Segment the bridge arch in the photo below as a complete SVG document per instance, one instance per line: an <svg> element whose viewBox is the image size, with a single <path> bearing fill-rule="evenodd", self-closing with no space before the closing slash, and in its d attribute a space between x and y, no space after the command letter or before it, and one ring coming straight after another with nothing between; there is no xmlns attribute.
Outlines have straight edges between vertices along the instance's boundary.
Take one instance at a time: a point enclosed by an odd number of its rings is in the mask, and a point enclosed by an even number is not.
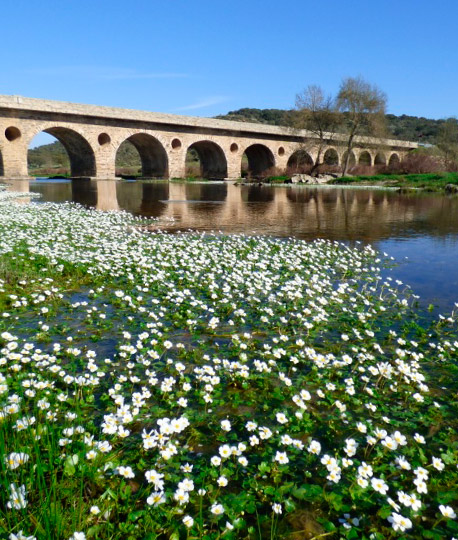
<svg viewBox="0 0 458 540"><path fill-rule="evenodd" d="M339 157L338 153L336 149L331 147L332 148L329 148L325 151L323 160L326 165L339 165Z"/></svg>
<svg viewBox="0 0 458 540"><path fill-rule="evenodd" d="M374 161L374 165L386 165L386 157L384 153L382 152L378 152L375 157Z"/></svg>
<svg viewBox="0 0 458 540"><path fill-rule="evenodd" d="M302 149L299 149L292 153L287 162L287 168L290 174L293 173L309 173L314 163L312 158L308 152Z"/></svg>
<svg viewBox="0 0 458 540"><path fill-rule="evenodd" d="M358 163L359 165L363 165L372 166L372 158L371 154L367 151L362 151L359 156Z"/></svg>
<svg viewBox="0 0 458 540"><path fill-rule="evenodd" d="M254 177L261 176L267 171L275 166L275 158L273 152L266 146L262 144L256 143L247 147L244 152L248 162L248 173Z"/></svg>
<svg viewBox="0 0 458 540"><path fill-rule="evenodd" d="M200 177L208 179L222 179L227 178L227 163L226 156L222 148L215 142L208 140L203 140L192 143L188 148L187 151L193 150L197 153L200 163Z"/></svg>
<svg viewBox="0 0 458 540"><path fill-rule="evenodd" d="M57 139L64 147L70 162L70 173L72 177L97 177L96 159L94 151L91 145L85 137L73 129L61 126L51 126L40 130L33 134L29 142L30 144L34 137L40 133L46 133Z"/></svg>
<svg viewBox="0 0 458 540"><path fill-rule="evenodd" d="M160 141L152 135L143 132L139 132L129 136L122 141L117 148L116 155L122 143L126 141L130 142L136 149L140 157L141 163L141 176L148 178L154 177L161 178L167 177L168 173L168 158L166 150Z"/></svg>
<svg viewBox="0 0 458 540"><path fill-rule="evenodd" d="M399 155L395 152L393 153L392 153L389 159L389 163L388 161L389 166L394 168L399 166L401 161Z"/></svg>

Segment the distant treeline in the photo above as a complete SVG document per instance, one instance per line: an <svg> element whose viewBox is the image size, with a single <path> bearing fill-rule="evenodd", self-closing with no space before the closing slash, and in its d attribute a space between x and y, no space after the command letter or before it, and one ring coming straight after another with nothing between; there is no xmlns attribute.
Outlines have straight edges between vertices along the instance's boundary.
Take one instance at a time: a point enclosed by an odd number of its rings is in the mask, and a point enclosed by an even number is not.
<svg viewBox="0 0 458 540"><path fill-rule="evenodd" d="M53 143L44 145L29 150L28 155L28 165L30 170L49 168L69 169L69 159L66 151L64 147L58 140ZM119 167L124 167L141 166L140 158L138 152L132 144L127 141L120 146L117 155L117 160L116 162Z"/></svg>
<svg viewBox="0 0 458 540"><path fill-rule="evenodd" d="M391 114L387 114L386 117L389 131L394 138L430 144L435 144L437 135L440 127L444 122L444 119L439 120L429 119L422 117L404 115L398 116ZM267 109L243 108L238 110L228 112L226 115L216 116L221 119L245 122L251 122L275 125L282 125L286 126L292 124L295 110Z"/></svg>
<svg viewBox="0 0 458 540"><path fill-rule="evenodd" d="M438 131L444 120L437 120L405 115L397 116L388 113L386 116L389 130L394 138L424 143L435 144ZM244 122L250 122L275 125L291 125L295 110L243 108L238 110L229 112L225 115L220 115L215 118ZM33 170L45 168L69 169L69 161L66 151L59 141L44 145L29 150L28 157L29 169ZM140 159L137 151L133 145L127 141L120 146L116 161L117 167L141 167ZM191 161L195 160L197 156L192 156Z"/></svg>
<svg viewBox="0 0 458 540"><path fill-rule="evenodd" d="M59 141L54 141L56 142L36 147L28 151L28 167L30 171L38 171L36 170L50 171L56 169L56 172L69 171L70 167L69 159L66 151L64 147ZM128 171L132 173L141 171L141 160L138 151L131 142L125 141L120 147L117 153L116 160L116 166L122 173L125 168L134 168L136 171ZM198 159L197 153L192 149L187 158L188 163L196 162Z"/></svg>

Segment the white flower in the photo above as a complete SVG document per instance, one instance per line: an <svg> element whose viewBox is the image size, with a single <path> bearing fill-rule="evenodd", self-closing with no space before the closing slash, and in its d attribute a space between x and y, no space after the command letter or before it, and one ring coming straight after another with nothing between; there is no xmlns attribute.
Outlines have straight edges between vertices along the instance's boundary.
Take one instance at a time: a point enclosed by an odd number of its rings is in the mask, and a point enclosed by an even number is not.
<svg viewBox="0 0 458 540"><path fill-rule="evenodd" d="M26 536L21 529L17 534L11 533L8 538L10 539L8 540L36 540L36 537L31 535L32 536Z"/></svg>
<svg viewBox="0 0 458 540"><path fill-rule="evenodd" d="M194 484L193 480L189 479L190 478L185 478L185 479L180 482L179 481L178 488L183 490L189 492L194 490Z"/></svg>
<svg viewBox="0 0 458 540"><path fill-rule="evenodd" d="M215 502L210 508L210 511L215 515L220 515L224 513L224 508L222 505Z"/></svg>
<svg viewBox="0 0 458 540"><path fill-rule="evenodd" d="M21 509L26 508L27 504L26 495L25 485L21 485L18 489L14 483L10 484L10 485L10 498L7 504L7 508Z"/></svg>
<svg viewBox="0 0 458 540"><path fill-rule="evenodd" d="M373 476L373 470L372 466L367 464L366 462L362 462L360 466L358 468L358 474L362 477L367 479Z"/></svg>
<svg viewBox="0 0 458 540"><path fill-rule="evenodd" d="M407 529L411 528L412 524L411 520L399 514L393 512L391 516L388 517L388 521L392 522L392 526L395 531L399 530L399 531L403 532Z"/></svg>
<svg viewBox="0 0 458 540"><path fill-rule="evenodd" d="M444 469L445 465L443 461L439 458L435 457L432 458L432 463L433 467L440 471L441 471Z"/></svg>
<svg viewBox="0 0 458 540"><path fill-rule="evenodd" d="M189 493L186 491L182 489L177 489L175 493L174 494L174 499L181 505L182 505L186 504L189 500Z"/></svg>
<svg viewBox="0 0 458 540"><path fill-rule="evenodd" d="M136 476L135 475L131 467L129 466L127 467L123 466L119 466L117 470L119 475L124 477L125 478L133 478Z"/></svg>
<svg viewBox="0 0 458 540"><path fill-rule="evenodd" d="M277 451L275 456L274 460L281 464L285 464L289 462L289 459L286 452L281 452Z"/></svg>
<svg viewBox="0 0 458 540"><path fill-rule="evenodd" d="M149 497L148 496L147 501L146 501L148 505L158 506L160 504L164 503L166 500L165 494L161 491L160 491L152 493Z"/></svg>
<svg viewBox="0 0 458 540"><path fill-rule="evenodd" d="M440 504L439 509L443 516L451 519L455 519L457 516L455 512L452 507L443 505L441 505Z"/></svg>
<svg viewBox="0 0 458 540"><path fill-rule="evenodd" d="M10 469L15 469L29 460L29 455L25 453L18 453L14 452L9 454L9 455L6 459L7 464Z"/></svg>
<svg viewBox="0 0 458 540"><path fill-rule="evenodd" d="M282 512L282 505L278 503L273 503L272 506L273 512L277 514L281 514Z"/></svg>
<svg viewBox="0 0 458 540"><path fill-rule="evenodd" d="M312 440L309 445L307 449L308 451L309 452L316 455L320 454L321 450L321 445L318 441Z"/></svg>
<svg viewBox="0 0 458 540"><path fill-rule="evenodd" d="M224 431L229 432L231 429L231 424L229 420L225 420L221 421L221 427Z"/></svg>
<svg viewBox="0 0 458 540"><path fill-rule="evenodd" d="M223 446L219 447L219 453L222 458L227 458L231 456L232 455L232 451L230 446L228 445L221 445Z"/></svg>
<svg viewBox="0 0 458 540"><path fill-rule="evenodd" d="M357 482L360 487L364 489L367 488L368 484L368 480L360 476L357 477Z"/></svg>
<svg viewBox="0 0 458 540"><path fill-rule="evenodd" d="M414 481L415 486L416 484L417 492L420 493L427 493L427 484L420 478L416 478Z"/></svg>
<svg viewBox="0 0 458 540"><path fill-rule="evenodd" d="M217 482L220 487L224 487L227 486L228 482L228 480L225 476L221 475L217 480Z"/></svg>
<svg viewBox="0 0 458 540"><path fill-rule="evenodd" d="M276 415L277 422L281 423L279 424L284 424L288 422L288 419L284 413L280 412L279 411Z"/></svg>
<svg viewBox="0 0 458 540"><path fill-rule="evenodd" d="M384 495L386 494L388 490L388 486L383 479L376 478L372 478L371 481L372 488L376 491Z"/></svg>
<svg viewBox="0 0 458 540"><path fill-rule="evenodd" d="M193 526L194 522L194 520L191 516L187 515L182 520L185 525L185 526L189 528Z"/></svg>
<svg viewBox="0 0 458 540"><path fill-rule="evenodd" d="M72 536L68 539L71 540L86 540L86 537L84 533L82 532L74 532Z"/></svg>

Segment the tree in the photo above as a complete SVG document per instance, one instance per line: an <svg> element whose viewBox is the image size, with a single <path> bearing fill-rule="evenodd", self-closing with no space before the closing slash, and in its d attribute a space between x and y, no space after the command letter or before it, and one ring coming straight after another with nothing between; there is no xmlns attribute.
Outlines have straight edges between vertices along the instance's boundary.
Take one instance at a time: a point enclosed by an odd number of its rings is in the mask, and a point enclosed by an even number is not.
<svg viewBox="0 0 458 540"><path fill-rule="evenodd" d="M437 145L443 157L445 166L448 170L456 168L458 164L458 120L452 117L444 121L439 131L437 138Z"/></svg>
<svg viewBox="0 0 458 540"><path fill-rule="evenodd" d="M335 98L325 95L321 87L316 85L310 85L301 92L296 95L296 100L295 105L296 113L293 117L293 127L297 129L304 129L313 133L314 139L305 138L303 142L303 150L307 151L312 149L316 151L316 158L310 173L313 176L323 162L324 148L331 143L335 136L336 131L340 122L340 117L337 111Z"/></svg>
<svg viewBox="0 0 458 540"><path fill-rule="evenodd" d="M357 142L357 138L362 136L377 137L382 137L386 131L386 121L385 117L386 103L387 99L385 93L380 90L377 86L369 83L360 77L355 78L349 77L342 81L337 97L337 108L342 113L344 126L346 135L346 157L344 161L342 174L343 176L347 173L351 152Z"/></svg>

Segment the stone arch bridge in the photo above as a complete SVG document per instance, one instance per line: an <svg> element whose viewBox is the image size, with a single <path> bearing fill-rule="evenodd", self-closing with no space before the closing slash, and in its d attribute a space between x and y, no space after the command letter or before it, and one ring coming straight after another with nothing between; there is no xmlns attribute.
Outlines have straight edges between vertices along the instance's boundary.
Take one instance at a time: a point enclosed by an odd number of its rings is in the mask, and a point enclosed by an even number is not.
<svg viewBox="0 0 458 540"><path fill-rule="evenodd" d="M247 157L249 170L254 177L270 169L283 170L300 160L312 163L316 161L318 149L313 146L314 135L310 132L291 130L283 127L221 120L70 103L13 96L0 95L0 175L9 178L28 178L27 153L31 140L42 131L51 134L63 144L69 156L72 177L86 177L98 179L114 179L116 154L121 144L128 139L137 149L141 159L143 177L177 178L185 177L185 162L188 149L195 149L200 159L202 176L208 178L227 179L240 177L243 154ZM370 165L398 163L410 149L419 145L407 141L367 138L359 139L350 157L350 162ZM346 156L342 138L330 142L324 150L325 162L339 165Z"/></svg>

